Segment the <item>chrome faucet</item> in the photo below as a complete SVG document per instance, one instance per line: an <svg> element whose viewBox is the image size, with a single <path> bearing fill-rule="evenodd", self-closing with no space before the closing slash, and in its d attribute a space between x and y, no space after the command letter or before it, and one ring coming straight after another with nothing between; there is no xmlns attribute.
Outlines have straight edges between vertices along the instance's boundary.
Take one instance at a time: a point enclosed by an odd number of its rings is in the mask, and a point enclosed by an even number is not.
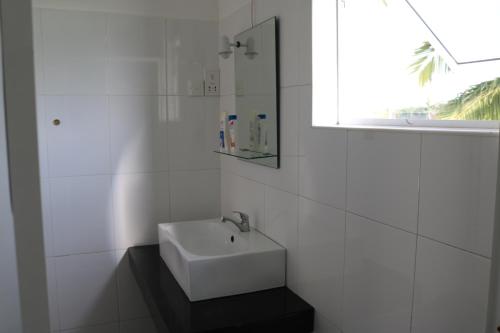
<svg viewBox="0 0 500 333"><path fill-rule="evenodd" d="M249 232L250 230L249 216L246 214L242 212L238 211L233 211L233 213L238 214L240 218L241 222L239 222L230 218L222 216L221 221L223 223L228 222L228 221L232 223L242 232Z"/></svg>

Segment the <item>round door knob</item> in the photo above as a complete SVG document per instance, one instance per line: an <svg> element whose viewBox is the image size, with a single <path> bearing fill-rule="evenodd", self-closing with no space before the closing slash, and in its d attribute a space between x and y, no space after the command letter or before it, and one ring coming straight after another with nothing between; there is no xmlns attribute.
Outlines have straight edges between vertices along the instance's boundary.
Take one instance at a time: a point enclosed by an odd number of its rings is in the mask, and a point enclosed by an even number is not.
<svg viewBox="0 0 500 333"><path fill-rule="evenodd" d="M57 118L52 121L52 122L54 126L59 126L61 123L60 119L57 119Z"/></svg>

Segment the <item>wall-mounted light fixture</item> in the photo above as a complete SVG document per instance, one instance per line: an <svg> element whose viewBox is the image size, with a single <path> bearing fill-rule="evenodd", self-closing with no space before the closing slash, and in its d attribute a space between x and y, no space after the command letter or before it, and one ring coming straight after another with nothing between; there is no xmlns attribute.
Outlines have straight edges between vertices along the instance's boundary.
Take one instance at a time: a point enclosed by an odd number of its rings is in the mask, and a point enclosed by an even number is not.
<svg viewBox="0 0 500 333"><path fill-rule="evenodd" d="M220 50L218 54L224 59L228 59L233 52L232 48L236 48L245 47L246 49L245 54L249 59L253 59L259 54L255 50L255 42L253 38L248 38L245 44L238 41L231 43L230 39L226 36L222 36L221 41Z"/></svg>
<svg viewBox="0 0 500 333"><path fill-rule="evenodd" d="M221 41L219 55L224 59L228 59L233 52L231 48L237 45L234 45L236 44L230 42L229 37L225 36L222 36Z"/></svg>
<svg viewBox="0 0 500 333"><path fill-rule="evenodd" d="M248 58L252 60L253 59L258 55L258 52L255 51L255 40L251 37L249 38L248 38L245 47L246 45L246 52L244 53Z"/></svg>

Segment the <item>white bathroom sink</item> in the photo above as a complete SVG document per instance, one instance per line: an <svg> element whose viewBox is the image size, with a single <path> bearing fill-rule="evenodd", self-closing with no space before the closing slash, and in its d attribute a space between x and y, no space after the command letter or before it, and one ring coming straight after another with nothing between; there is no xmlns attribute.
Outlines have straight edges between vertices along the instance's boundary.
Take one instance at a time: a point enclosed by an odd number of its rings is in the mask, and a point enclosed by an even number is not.
<svg viewBox="0 0 500 333"><path fill-rule="evenodd" d="M218 219L181 222L162 224L158 225L160 249L160 255L190 300L196 301L251 292L285 286L285 271L286 253L285 249L254 229L249 232L241 232L231 223L223 223Z"/></svg>

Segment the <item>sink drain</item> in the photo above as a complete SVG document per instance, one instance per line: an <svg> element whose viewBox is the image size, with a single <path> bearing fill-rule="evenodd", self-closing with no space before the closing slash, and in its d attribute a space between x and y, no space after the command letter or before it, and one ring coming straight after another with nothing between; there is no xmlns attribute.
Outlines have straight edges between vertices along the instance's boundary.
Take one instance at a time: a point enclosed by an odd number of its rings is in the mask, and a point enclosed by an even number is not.
<svg viewBox="0 0 500 333"><path fill-rule="evenodd" d="M231 242L234 243L234 239L235 239L233 234L230 239Z"/></svg>

